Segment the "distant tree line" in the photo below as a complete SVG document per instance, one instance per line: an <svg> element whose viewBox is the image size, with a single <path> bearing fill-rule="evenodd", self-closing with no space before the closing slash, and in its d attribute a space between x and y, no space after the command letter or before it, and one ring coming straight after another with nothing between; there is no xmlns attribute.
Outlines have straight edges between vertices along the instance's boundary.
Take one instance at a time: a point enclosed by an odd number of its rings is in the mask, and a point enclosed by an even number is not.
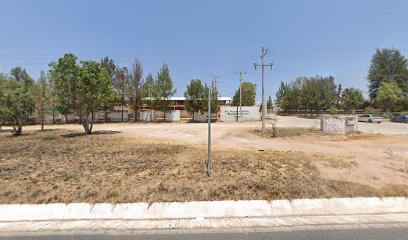
<svg viewBox="0 0 408 240"><path fill-rule="evenodd" d="M20 135L22 131L22 126L27 123L31 114L37 112L43 120L45 112L52 112L53 118L55 124L55 113L58 112L66 116L69 113L75 113L87 134L91 135L96 112L105 111L105 119L107 119L107 113L117 106L122 106L122 122L124 106L129 106L134 112L134 121L138 120L137 110L146 102L155 110L160 110L165 113L169 110L171 103L168 99L176 93L168 66L165 62L155 78L151 72L143 78L143 69L140 61L136 59L131 68L117 66L112 59L105 57L100 62L94 61L78 61L74 54L69 53L50 63L50 70L48 74L42 72L39 80L35 81L27 74L26 70L18 67L12 69L10 75L0 74L0 126L6 123L13 126L13 135Z"/></svg>
<svg viewBox="0 0 408 240"><path fill-rule="evenodd" d="M323 77L300 77L289 83L282 82L276 96L276 105L286 111L296 111L300 110L318 113L322 111L337 109L342 109L353 113L358 109L368 106L381 109L387 112L408 110L408 73L407 60L397 49L377 49L375 54L373 55L367 77L368 81L369 96L369 100L365 100L361 90L354 88L347 88L343 90L341 85L336 85L333 76Z"/></svg>

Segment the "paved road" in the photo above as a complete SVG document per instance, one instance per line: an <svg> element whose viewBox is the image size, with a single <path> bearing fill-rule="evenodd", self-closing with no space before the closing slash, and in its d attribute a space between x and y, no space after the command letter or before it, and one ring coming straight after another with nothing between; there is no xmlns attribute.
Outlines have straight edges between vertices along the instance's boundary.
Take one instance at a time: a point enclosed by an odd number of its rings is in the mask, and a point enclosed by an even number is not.
<svg viewBox="0 0 408 240"><path fill-rule="evenodd" d="M408 228L400 228L379 228L357 229L337 229L315 230L300 230L292 231L270 232L261 231L261 232L222 233L198 233L176 234L165 234L143 235L60 235L38 236L28 236L0 237L0 240L50 240L54 239L63 240L135 240L139 239L156 240L178 239L179 240L202 240L206 239L237 240L259 240L264 239L295 240L314 240L318 239L333 240L342 240L346 239L350 240L354 239L359 240L377 240L382 239L397 240L406 240L408 237Z"/></svg>

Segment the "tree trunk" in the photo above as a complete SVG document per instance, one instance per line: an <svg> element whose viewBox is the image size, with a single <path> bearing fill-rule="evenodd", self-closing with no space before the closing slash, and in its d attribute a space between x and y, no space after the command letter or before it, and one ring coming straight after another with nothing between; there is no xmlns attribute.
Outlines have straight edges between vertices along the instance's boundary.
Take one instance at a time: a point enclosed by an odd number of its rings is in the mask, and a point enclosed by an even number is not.
<svg viewBox="0 0 408 240"><path fill-rule="evenodd" d="M41 131L44 131L44 109L42 109L41 118Z"/></svg>
<svg viewBox="0 0 408 240"><path fill-rule="evenodd" d="M13 127L14 129L13 136L20 136L22 133L22 125L19 124L19 125Z"/></svg>
<svg viewBox="0 0 408 240"><path fill-rule="evenodd" d="M108 121L108 114L106 110L105 112L105 117L104 115L105 123L109 122Z"/></svg>
<svg viewBox="0 0 408 240"><path fill-rule="evenodd" d="M137 120L137 102L134 102L134 107L133 105L134 113L134 117L133 122L135 123Z"/></svg>
<svg viewBox="0 0 408 240"><path fill-rule="evenodd" d="M92 128L91 130L90 125L88 117L88 113L87 112L84 118L80 117L80 118L82 122L82 124L84 128L84 130L86 134L91 134L92 132Z"/></svg>
<svg viewBox="0 0 408 240"><path fill-rule="evenodd" d="M52 124L55 124L55 111L53 107L52 114Z"/></svg>
<svg viewBox="0 0 408 240"><path fill-rule="evenodd" d="M124 107L122 102L121 118L121 121L124 122Z"/></svg>
<svg viewBox="0 0 408 240"><path fill-rule="evenodd" d="M352 114L355 115L355 109L353 107L352 112Z"/></svg>

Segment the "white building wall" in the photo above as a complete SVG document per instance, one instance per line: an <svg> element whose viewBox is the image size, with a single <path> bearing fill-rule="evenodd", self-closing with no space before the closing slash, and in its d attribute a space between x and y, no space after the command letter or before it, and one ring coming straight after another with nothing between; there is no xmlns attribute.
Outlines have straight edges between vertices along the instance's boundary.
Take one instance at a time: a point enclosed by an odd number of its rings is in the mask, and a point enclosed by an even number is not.
<svg viewBox="0 0 408 240"><path fill-rule="evenodd" d="M220 121L228 122L229 121L237 121L237 113L239 117L240 115L240 120L243 121L259 121L261 118L261 114L259 111L260 106L243 106L242 109L242 116L240 113L240 109L238 106L238 111L236 106L221 106L220 109Z"/></svg>

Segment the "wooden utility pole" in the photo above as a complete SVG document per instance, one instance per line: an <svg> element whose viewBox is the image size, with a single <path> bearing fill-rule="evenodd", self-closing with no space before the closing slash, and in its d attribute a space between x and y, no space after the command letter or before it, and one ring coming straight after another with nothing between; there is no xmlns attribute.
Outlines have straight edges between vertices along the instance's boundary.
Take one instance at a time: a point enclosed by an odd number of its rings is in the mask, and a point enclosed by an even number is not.
<svg viewBox="0 0 408 240"><path fill-rule="evenodd" d="M262 67L262 134L265 134L265 118L266 108L264 92L264 67L266 66L271 68L272 71L272 69L273 63L265 65L264 62L264 58L268 51L269 50L264 48L266 47L262 47L262 53L261 57L262 63L261 65L256 64L258 63L254 63L255 71L259 65Z"/></svg>

